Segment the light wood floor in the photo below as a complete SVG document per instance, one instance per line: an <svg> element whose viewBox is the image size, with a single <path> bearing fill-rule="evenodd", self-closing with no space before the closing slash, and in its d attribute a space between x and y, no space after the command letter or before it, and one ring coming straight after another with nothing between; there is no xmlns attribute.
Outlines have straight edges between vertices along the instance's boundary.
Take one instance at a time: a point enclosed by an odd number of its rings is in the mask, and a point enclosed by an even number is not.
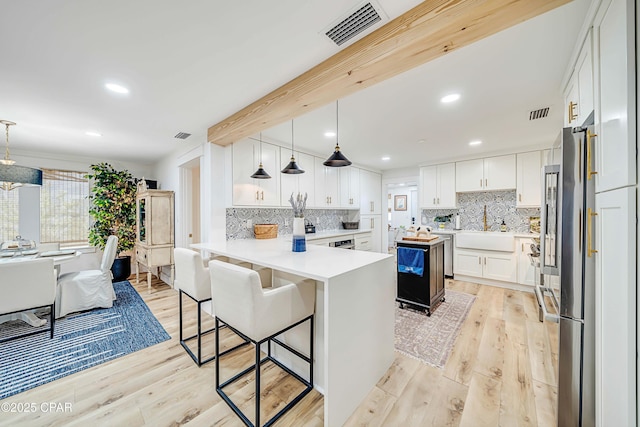
<svg viewBox="0 0 640 427"><path fill-rule="evenodd" d="M557 325L538 322L535 300L532 294L449 280L448 288L475 294L477 298L465 322L444 371L398 354L393 365L347 422L346 426L554 426L556 409L557 348L558 334ZM214 361L198 369L179 344L177 293L158 280L153 282L153 294L147 294L145 282L135 286L149 307L171 336L171 340L0 401L0 426L205 426L241 426L240 421L217 395L214 388ZM298 389L299 383L283 375L279 369L268 365L263 370L263 419L276 412ZM281 426L321 426L323 422L323 397L313 390L276 425ZM221 376L228 378L231 372L251 364L253 352L248 347L225 358ZM230 392L252 419L253 384L250 378L235 386ZM15 404L14 410L26 403L35 403L36 412L8 413L4 404ZM42 403L68 403L72 410L64 412L61 407L43 411ZM235 338L225 334L223 347L233 344ZM187 321L193 332L194 316Z"/></svg>

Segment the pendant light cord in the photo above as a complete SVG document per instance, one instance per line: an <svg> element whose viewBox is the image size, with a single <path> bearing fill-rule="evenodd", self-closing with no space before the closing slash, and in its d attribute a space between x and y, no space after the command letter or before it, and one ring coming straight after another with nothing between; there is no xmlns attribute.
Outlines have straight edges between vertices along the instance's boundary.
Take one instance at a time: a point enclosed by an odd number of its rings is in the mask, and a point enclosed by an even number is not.
<svg viewBox="0 0 640 427"><path fill-rule="evenodd" d="M262 141L261 132L259 133L260 145L260 164L262 167L262 159L263 161L262 152Z"/></svg>
<svg viewBox="0 0 640 427"><path fill-rule="evenodd" d="M336 100L336 147L340 146L339 145L339 121L338 104L338 100Z"/></svg>
<svg viewBox="0 0 640 427"><path fill-rule="evenodd" d="M8 160L10 159L9 144L9 124L6 124L6 144L5 159L3 160Z"/></svg>
<svg viewBox="0 0 640 427"><path fill-rule="evenodd" d="M292 143L291 153L292 159L294 156L294 122L292 118L291 125Z"/></svg>

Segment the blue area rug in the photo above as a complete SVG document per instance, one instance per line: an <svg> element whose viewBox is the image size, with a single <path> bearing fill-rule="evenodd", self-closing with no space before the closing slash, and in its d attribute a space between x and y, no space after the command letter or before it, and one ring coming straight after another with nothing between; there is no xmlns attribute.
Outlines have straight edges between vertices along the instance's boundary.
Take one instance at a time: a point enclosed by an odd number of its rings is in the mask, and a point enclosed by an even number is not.
<svg viewBox="0 0 640 427"><path fill-rule="evenodd" d="M113 283L117 298L112 308L93 310L69 315L55 321L55 337L51 340L48 332L0 344L0 400L7 397L88 368L165 341L171 338L129 282ZM19 320L0 324L0 339L35 329ZM48 315L42 317L48 319Z"/></svg>

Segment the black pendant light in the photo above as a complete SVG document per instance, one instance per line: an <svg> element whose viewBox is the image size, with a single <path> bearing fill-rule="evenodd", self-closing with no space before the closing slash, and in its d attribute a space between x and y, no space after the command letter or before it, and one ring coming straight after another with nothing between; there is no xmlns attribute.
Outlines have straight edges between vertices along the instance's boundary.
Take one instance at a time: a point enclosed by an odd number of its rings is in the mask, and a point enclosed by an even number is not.
<svg viewBox="0 0 640 427"><path fill-rule="evenodd" d="M272 177L264 170L262 162L262 147L261 132L260 134L260 160L259 167L257 170L251 177L257 179L269 179Z"/></svg>
<svg viewBox="0 0 640 427"><path fill-rule="evenodd" d="M334 167L341 167L348 166L353 163L347 159L341 152L338 142L339 135L338 128L338 100L336 100L336 145L334 153L323 163L325 166Z"/></svg>
<svg viewBox="0 0 640 427"><path fill-rule="evenodd" d="M290 161L287 166L283 169L282 168L281 173L290 174L300 174L305 172L304 170L300 169L298 165L296 163L294 156L294 140L293 123L293 119L291 123L292 129L291 127L292 139L292 149L291 147L292 152Z"/></svg>

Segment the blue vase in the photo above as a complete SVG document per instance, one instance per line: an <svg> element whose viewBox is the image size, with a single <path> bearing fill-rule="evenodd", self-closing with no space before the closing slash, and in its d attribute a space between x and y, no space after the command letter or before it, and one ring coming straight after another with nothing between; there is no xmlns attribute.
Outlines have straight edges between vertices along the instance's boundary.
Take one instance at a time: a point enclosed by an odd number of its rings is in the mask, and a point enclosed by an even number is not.
<svg viewBox="0 0 640 427"><path fill-rule="evenodd" d="M306 242L304 222L304 218L295 217L293 223L292 252L302 252L306 251Z"/></svg>

